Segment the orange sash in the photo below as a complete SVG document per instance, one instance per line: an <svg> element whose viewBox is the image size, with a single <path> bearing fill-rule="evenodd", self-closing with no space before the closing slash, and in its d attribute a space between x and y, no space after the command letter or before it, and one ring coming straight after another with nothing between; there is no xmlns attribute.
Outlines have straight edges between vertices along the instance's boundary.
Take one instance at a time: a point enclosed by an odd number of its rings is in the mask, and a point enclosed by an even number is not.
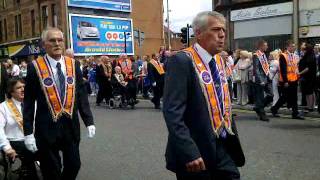
<svg viewBox="0 0 320 180"><path fill-rule="evenodd" d="M159 74L161 75L165 74L165 72L162 65L161 64L157 64L159 63L155 61L157 60L151 59L150 62L156 69Z"/></svg>
<svg viewBox="0 0 320 180"><path fill-rule="evenodd" d="M66 69L65 94L65 98L64 102L62 102L59 94L49 62L46 58L40 57L37 60L33 61L36 70L44 93L46 97L47 103L52 115L53 120L56 122L58 118L64 114L72 116L75 98L75 64L74 60L68 57L64 57Z"/></svg>
<svg viewBox="0 0 320 180"><path fill-rule="evenodd" d="M14 103L12 99L7 99L6 102L7 105L10 110L11 111L14 118L17 123L22 131L23 131L23 119L22 115L19 111L17 107Z"/></svg>
<svg viewBox="0 0 320 180"><path fill-rule="evenodd" d="M231 128L232 114L230 94L229 95L228 85L225 73L224 63L220 55L215 55L216 64L218 69L220 73L221 83L223 98L223 112L219 105L219 99L217 96L215 85L211 74L210 68L203 61L195 49L197 47L190 47L184 50L190 57L193 61L193 64L198 76L200 85L202 89L205 98L207 102L207 106L209 114L212 127L214 132L218 138L224 127L230 135L234 135Z"/></svg>
<svg viewBox="0 0 320 180"><path fill-rule="evenodd" d="M256 52L257 57L258 56L260 63L262 66L264 73L268 76L270 72L268 61L265 57L265 54L259 50Z"/></svg>

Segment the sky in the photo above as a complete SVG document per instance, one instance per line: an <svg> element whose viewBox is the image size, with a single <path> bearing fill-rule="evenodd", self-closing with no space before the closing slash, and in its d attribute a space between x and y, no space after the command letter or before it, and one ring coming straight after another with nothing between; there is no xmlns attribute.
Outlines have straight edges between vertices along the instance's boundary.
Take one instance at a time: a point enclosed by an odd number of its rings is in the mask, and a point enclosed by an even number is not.
<svg viewBox="0 0 320 180"><path fill-rule="evenodd" d="M202 11L210 10L211 12L212 8L212 0L169 0L169 9L170 29L174 31L175 32L180 32L181 27L183 27L187 25L187 23L191 24L192 20L195 16L197 14ZM164 2L164 19L168 18L167 17L167 0L163 0Z"/></svg>

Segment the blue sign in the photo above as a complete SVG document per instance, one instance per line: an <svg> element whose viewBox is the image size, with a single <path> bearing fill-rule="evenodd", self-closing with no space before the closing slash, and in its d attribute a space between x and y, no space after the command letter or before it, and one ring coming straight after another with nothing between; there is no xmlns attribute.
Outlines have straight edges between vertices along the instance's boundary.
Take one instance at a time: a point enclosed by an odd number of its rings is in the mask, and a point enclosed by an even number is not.
<svg viewBox="0 0 320 180"><path fill-rule="evenodd" d="M117 11L120 11L131 12L131 0L68 0L68 5L70 6L87 8L102 9Z"/></svg>
<svg viewBox="0 0 320 180"><path fill-rule="evenodd" d="M126 53L128 55L133 55L134 53L133 28L131 19L118 18L97 16L84 15L76 14L69 14L70 30L71 42L71 46L74 51L76 56L97 55L118 55Z"/></svg>

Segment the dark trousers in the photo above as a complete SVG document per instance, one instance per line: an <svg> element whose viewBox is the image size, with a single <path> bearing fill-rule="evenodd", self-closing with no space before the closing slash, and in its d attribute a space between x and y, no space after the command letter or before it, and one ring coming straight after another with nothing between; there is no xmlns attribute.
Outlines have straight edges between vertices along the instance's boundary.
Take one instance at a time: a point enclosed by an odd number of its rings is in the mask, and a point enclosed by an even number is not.
<svg viewBox="0 0 320 180"><path fill-rule="evenodd" d="M21 179L28 179L37 180L38 179L34 161L34 154L28 150L27 149L25 146L24 141L10 141L10 144L14 150L15 150L18 155L20 160L21 160L21 168L24 173L22 174L23 178Z"/></svg>
<svg viewBox="0 0 320 180"><path fill-rule="evenodd" d="M109 81L107 82L99 82L98 85L99 85L99 89L97 94L96 103L99 104L104 100L105 100L107 104L112 96L112 87L110 82Z"/></svg>
<svg viewBox="0 0 320 180"><path fill-rule="evenodd" d="M58 138L54 144L49 145L46 143L39 146L39 150L40 166L44 180L75 180L81 165L80 159L79 148L79 142L68 142L63 139L65 138ZM59 152L62 151L63 167L62 171L62 165L61 158Z"/></svg>
<svg viewBox="0 0 320 180"><path fill-rule="evenodd" d="M279 86L279 91L281 91L281 94L279 99L276 104L272 107L273 110L277 112L281 106L287 102L288 106L292 108L292 115L295 116L299 114L298 109L297 101L298 97L297 99L298 90L297 92L298 83L296 82L292 82L291 84L290 82L288 87L284 87L284 85Z"/></svg>
<svg viewBox="0 0 320 180"><path fill-rule="evenodd" d="M203 171L204 172L194 173L178 173L176 174L177 180L240 180L240 175L236 173L232 173L225 171L217 171L213 172Z"/></svg>
<svg viewBox="0 0 320 180"><path fill-rule="evenodd" d="M161 81L157 82L156 81L156 85L157 86L153 87L153 95L154 95L151 101L153 102L155 106L160 106L160 100L163 94L163 82Z"/></svg>
<svg viewBox="0 0 320 180"><path fill-rule="evenodd" d="M271 88L270 83L267 83L267 84L263 86L259 84L254 84L255 92L255 111L259 114L263 114L265 113L264 109L268 104L272 102L273 98L272 92ZM266 97L265 95L266 93Z"/></svg>

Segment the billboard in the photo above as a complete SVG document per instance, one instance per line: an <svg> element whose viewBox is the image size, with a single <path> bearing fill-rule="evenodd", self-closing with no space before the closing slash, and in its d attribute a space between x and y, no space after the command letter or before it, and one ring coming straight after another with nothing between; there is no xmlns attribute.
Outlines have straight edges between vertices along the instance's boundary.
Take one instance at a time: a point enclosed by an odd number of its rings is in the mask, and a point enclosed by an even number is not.
<svg viewBox="0 0 320 180"><path fill-rule="evenodd" d="M133 30L132 19L97 16L74 14L69 14L69 26L70 31L71 47L74 51L76 56L97 55L119 55L125 53L129 55L134 55L134 43Z"/></svg>
<svg viewBox="0 0 320 180"><path fill-rule="evenodd" d="M131 0L68 0L68 4L69 6L78 7L88 8L101 9L117 11L120 11L131 12Z"/></svg>

